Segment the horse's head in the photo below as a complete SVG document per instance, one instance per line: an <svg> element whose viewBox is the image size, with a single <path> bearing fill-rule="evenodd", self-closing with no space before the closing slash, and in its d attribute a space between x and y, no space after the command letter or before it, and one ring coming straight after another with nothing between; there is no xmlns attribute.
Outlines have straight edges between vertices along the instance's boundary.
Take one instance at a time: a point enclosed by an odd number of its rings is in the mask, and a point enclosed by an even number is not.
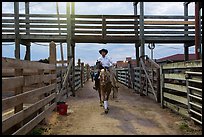
<svg viewBox="0 0 204 137"><path fill-rule="evenodd" d="M106 69L101 69L100 74L100 85L104 86L108 81L109 83L109 76Z"/></svg>

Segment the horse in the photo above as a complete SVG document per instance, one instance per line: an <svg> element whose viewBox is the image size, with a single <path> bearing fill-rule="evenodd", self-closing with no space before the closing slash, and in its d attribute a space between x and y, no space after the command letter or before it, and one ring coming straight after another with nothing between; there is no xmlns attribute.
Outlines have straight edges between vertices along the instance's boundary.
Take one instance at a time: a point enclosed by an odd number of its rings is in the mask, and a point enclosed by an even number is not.
<svg viewBox="0 0 204 137"><path fill-rule="evenodd" d="M104 106L104 109L106 114L107 114L109 109L108 106L108 102L109 96L111 92L112 84L111 86L110 76L110 72L107 72L109 71L105 68L103 69L101 69L99 77L100 77L99 82L99 91L98 89L100 99L101 107L103 102Z"/></svg>

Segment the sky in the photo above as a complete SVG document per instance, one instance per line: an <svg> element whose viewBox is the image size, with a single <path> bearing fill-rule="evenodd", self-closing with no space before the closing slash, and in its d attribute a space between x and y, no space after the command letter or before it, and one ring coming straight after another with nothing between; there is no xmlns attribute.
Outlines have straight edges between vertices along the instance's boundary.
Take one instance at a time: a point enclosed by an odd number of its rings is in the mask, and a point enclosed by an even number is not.
<svg viewBox="0 0 204 137"><path fill-rule="evenodd" d="M126 57L131 57L135 60L135 48L134 44L108 44L86 43L76 43L76 48L75 52L76 58L76 63L79 57L82 61L91 65L94 65L97 59L100 55L98 51L102 48L105 48L109 50L108 56L112 58L113 62L120 60L125 60ZM82 14L97 15L95 14L104 15L104 14L111 15L120 15L118 14L127 15L133 15L134 11L133 2L75 2L75 14ZM183 2L144 2L144 15L183 15ZM154 50L154 59L158 59L167 56L179 53L179 54L183 54L184 52L183 44L162 44L156 43L156 46ZM30 2L30 14L56 14L56 2ZM42 43L46 46L35 45L37 44L33 43L31 45L31 60L38 60L48 58L49 54L49 49L48 47L49 43ZM14 46L12 42L10 46L9 44L2 43L2 56L5 57L14 58ZM13 2L2 2L2 13L13 13ZM59 12L65 14L66 12L66 2L59 2ZM194 15L194 3L189 3L189 15ZM24 59L25 53L25 46L21 45L21 59ZM24 2L20 2L20 13L25 13L24 8ZM57 59L59 60L61 59L59 46L57 46ZM146 43L145 51L146 55L150 56L150 52ZM66 58L66 42L63 45L65 60ZM189 50L190 53L194 53L194 45ZM138 5L138 14L139 12L139 3Z"/></svg>

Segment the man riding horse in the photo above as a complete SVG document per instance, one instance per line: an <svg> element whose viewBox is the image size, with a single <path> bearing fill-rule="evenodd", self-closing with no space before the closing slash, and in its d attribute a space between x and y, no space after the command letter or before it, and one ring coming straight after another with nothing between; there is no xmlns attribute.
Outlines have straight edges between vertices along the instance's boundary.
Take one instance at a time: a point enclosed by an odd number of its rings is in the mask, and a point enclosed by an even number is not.
<svg viewBox="0 0 204 137"><path fill-rule="evenodd" d="M109 112L108 111L108 105L107 103L112 87L114 92L117 92L118 87L116 78L112 71L111 65L113 64L110 58L106 56L108 52L108 50L104 49L102 49L98 51L102 56L98 58L97 62L96 63L98 71L98 72L95 76L95 87L92 87L96 90L98 90L100 99L101 107L104 102L105 113ZM102 95L102 99L101 97ZM114 96L114 93L113 94Z"/></svg>
<svg viewBox="0 0 204 137"><path fill-rule="evenodd" d="M95 76L95 86L93 88L96 90L98 90L98 84L97 80L100 79L99 74L100 76L100 71L101 69L105 69L109 71L111 76L111 83L113 87L118 87L117 82L115 76L112 71L111 67L113 63L110 57L106 56L108 52L108 50L106 49L103 49L99 50L99 52L102 56L98 58L97 62L96 63L96 67L97 65L98 72Z"/></svg>

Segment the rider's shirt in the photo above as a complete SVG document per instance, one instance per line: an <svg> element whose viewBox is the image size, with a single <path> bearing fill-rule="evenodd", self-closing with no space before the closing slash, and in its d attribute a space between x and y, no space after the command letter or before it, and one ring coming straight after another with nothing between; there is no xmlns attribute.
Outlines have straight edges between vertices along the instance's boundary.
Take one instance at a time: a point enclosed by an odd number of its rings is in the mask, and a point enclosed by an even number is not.
<svg viewBox="0 0 204 137"><path fill-rule="evenodd" d="M99 59L97 60L101 62L103 67L109 67L113 64L111 58L106 56L104 57L100 56L102 57L97 58Z"/></svg>

